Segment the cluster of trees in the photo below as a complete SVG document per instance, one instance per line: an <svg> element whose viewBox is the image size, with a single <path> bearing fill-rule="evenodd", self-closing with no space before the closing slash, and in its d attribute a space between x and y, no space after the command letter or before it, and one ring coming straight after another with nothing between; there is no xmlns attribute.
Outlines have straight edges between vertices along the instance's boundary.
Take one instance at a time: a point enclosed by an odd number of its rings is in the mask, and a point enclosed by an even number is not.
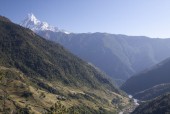
<svg viewBox="0 0 170 114"><path fill-rule="evenodd" d="M7 88L7 81L9 80L5 79L5 73L1 72L0 73L0 85L2 92L2 94L0 95L2 95L0 99L2 103L2 106L0 107L2 107L0 111L4 113L5 114L6 114L10 111L9 110L6 105L6 101L8 96L6 88Z"/></svg>

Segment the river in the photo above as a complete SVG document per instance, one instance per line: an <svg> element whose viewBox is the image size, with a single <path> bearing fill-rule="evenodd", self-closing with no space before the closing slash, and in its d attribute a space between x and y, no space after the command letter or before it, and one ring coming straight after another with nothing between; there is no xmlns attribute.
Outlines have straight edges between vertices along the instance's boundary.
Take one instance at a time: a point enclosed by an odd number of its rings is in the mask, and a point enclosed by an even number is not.
<svg viewBox="0 0 170 114"><path fill-rule="evenodd" d="M134 105L129 106L124 108L123 110L118 113L120 114L129 114L135 110L135 109L139 104L138 105L138 100L133 98L132 94L131 96L130 94L129 97L131 99L133 99Z"/></svg>

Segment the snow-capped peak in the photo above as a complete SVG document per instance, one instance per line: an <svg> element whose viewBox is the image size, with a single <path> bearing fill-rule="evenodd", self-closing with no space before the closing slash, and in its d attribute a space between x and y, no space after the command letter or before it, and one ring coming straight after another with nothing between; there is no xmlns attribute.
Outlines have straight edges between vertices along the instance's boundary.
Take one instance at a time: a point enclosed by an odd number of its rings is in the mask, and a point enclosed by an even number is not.
<svg viewBox="0 0 170 114"><path fill-rule="evenodd" d="M28 14L27 20L29 20L33 22L34 24L38 24L40 21L35 17L33 13L29 13L31 14Z"/></svg>
<svg viewBox="0 0 170 114"><path fill-rule="evenodd" d="M50 25L46 22L42 22L36 18L34 14L33 13L29 13L31 14L28 14L26 18L22 21L20 25L24 27L28 28L36 32L37 31L43 31L47 30L55 32L63 32L67 34L70 33L63 30L61 30L56 27Z"/></svg>

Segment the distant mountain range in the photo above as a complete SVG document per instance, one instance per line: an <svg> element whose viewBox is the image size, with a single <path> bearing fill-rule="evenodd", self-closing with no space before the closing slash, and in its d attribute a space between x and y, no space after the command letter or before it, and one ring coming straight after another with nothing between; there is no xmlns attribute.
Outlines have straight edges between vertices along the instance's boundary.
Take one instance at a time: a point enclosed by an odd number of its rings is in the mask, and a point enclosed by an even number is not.
<svg viewBox="0 0 170 114"><path fill-rule="evenodd" d="M60 112L65 114L82 113L86 112L89 114L110 113L117 112L120 108L129 104L128 99L123 92L116 88L109 77L95 68L91 65L80 59L68 51L63 47L56 43L47 40L37 35L29 29L25 28L13 23L8 19L4 17L0 16L0 83L0 112L7 113L16 113L20 114L22 113L26 114L35 113L56 113ZM113 99L120 101L115 104L111 104Z"/></svg>
<svg viewBox="0 0 170 114"><path fill-rule="evenodd" d="M146 69L152 66L169 57L170 57L170 39L152 39L147 37L141 36L135 36L117 35L105 33L78 33L80 34L74 33L66 34L66 33L57 29L56 31L52 29L34 29L40 27L31 20L29 15L25 20L20 24L23 26L31 29L41 36L49 40L59 43L76 55L85 60L93 64L99 68L114 79L121 83L126 80L133 75ZM34 20L38 20L32 15L31 17L34 17ZM42 22L37 21L41 24Z"/></svg>
<svg viewBox="0 0 170 114"><path fill-rule="evenodd" d="M121 89L125 91L129 94L131 94L142 100L147 100L153 98L170 91L170 58L167 59L154 66L149 69L142 72L132 77L125 82L121 87Z"/></svg>

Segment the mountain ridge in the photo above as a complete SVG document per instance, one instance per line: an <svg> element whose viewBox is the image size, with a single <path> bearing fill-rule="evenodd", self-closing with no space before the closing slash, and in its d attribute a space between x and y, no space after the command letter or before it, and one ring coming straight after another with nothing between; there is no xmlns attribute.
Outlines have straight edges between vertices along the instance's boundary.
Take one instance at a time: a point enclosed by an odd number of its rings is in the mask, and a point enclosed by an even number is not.
<svg viewBox="0 0 170 114"><path fill-rule="evenodd" d="M137 97L139 98L145 97L145 96L148 92L147 90L150 89L149 93L150 92L155 90L156 87L159 91L155 92L155 93L153 92L153 95L156 94L160 95L163 94L169 90L168 87L170 86L162 86L163 83L163 85L169 83L170 83L170 77L169 79L170 69L169 71L170 65L170 58L167 58L167 59L148 69L142 72L137 74L138 75L133 76L126 81L120 88L128 93L133 95L137 94L141 97ZM152 93L149 97L153 98ZM144 91L143 95L138 93L142 93ZM159 92L164 91L161 93ZM158 86L159 88L159 89L157 88ZM146 99L147 99L147 95L146 97Z"/></svg>
<svg viewBox="0 0 170 114"><path fill-rule="evenodd" d="M168 39L152 39L148 37L142 36L135 36L119 35L104 33L98 33L100 32L92 33L74 33L66 34L62 31L58 32L54 32L49 30L41 30L39 31L35 31L36 33L45 38L51 41L53 41L59 43L76 55L84 60L93 64L99 68L114 79L120 81L121 83L126 80L133 75L143 70L152 66L169 57L170 57L169 50L170 52L170 40Z"/></svg>
<svg viewBox="0 0 170 114"><path fill-rule="evenodd" d="M168 39L163 40L161 39L150 39L146 37L143 40L143 37L130 37L123 35L117 35L98 33L88 34L82 33L84 34L71 34L67 35L62 33L55 33L47 31L39 31L38 34L50 40L61 44L73 53L80 57L81 58L92 63L98 67L114 79L120 79L125 80L131 76L137 73L158 63L166 58L170 56L168 52L170 49L170 40ZM93 58L96 56L97 54L97 58Z"/></svg>
<svg viewBox="0 0 170 114"><path fill-rule="evenodd" d="M170 83L165 83L157 85L156 85L150 88L135 94L133 97L137 99L139 99L143 101L149 100L159 96L163 94L168 93L170 90Z"/></svg>

